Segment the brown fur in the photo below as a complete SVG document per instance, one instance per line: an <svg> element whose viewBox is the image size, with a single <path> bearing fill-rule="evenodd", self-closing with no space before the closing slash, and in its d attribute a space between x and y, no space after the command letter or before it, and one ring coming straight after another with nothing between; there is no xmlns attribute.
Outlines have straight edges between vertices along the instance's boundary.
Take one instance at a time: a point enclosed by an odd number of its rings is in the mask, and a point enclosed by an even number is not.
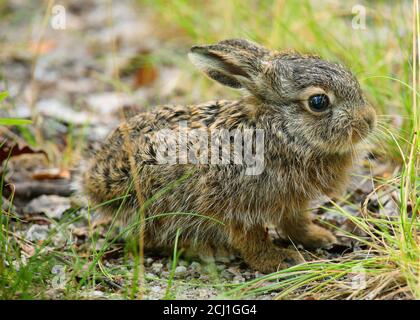
<svg viewBox="0 0 420 320"><path fill-rule="evenodd" d="M191 106L162 106L151 112L137 115L115 130L96 154L89 159L82 173L82 188L92 204L98 204L120 197L129 191L128 199L115 201L103 207L102 211L111 215L119 214L120 220L127 224L135 220L137 210L144 204L138 202L134 188L130 187L133 175L130 171L129 154L124 146L122 126L127 126L138 175L137 185L142 199L149 199L163 189L168 189L145 209L146 217L164 213L182 212L199 214L220 220L223 225L202 217L187 215L173 215L146 221L146 247L169 247L173 245L177 229L181 228L180 242L203 250L210 248L225 248L237 250L249 265L263 272L270 272L301 261L298 252L276 247L266 236L265 227L269 223L279 226L290 239L311 248L327 245L335 241L332 233L314 224L307 211L310 202L322 196L340 192L345 186L356 148L355 142L366 136L372 130L376 114L364 99L358 83L352 74L340 65L324 61L318 57L272 52L247 40L224 40L216 45L192 47L191 60L210 77L228 86L245 89L246 93L240 101L217 101ZM178 130L178 121L188 121L188 129L263 129L265 134L264 145L265 170L259 175L243 175L244 166L231 163L225 165L185 164L165 165L157 163L156 152L159 143L156 139L156 131L166 128ZM332 105L326 113L316 114L308 110L305 93L313 87L329 95Z"/></svg>

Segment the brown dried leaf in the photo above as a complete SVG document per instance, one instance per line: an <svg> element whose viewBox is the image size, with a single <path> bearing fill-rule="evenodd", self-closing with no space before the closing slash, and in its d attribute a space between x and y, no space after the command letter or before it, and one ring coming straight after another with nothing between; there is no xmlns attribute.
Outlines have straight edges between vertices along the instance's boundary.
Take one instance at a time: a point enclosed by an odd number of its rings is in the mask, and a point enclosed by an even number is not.
<svg viewBox="0 0 420 320"><path fill-rule="evenodd" d="M32 175L32 179L37 180L45 180L66 179L70 179L70 171L66 169L54 168L46 168L42 169L39 169L34 171Z"/></svg>
<svg viewBox="0 0 420 320"><path fill-rule="evenodd" d="M135 74L134 83L134 87L136 88L144 86L147 86L151 84L156 80L158 76L158 72L156 68L152 65L150 64L146 64L141 66L136 70Z"/></svg>
<svg viewBox="0 0 420 320"><path fill-rule="evenodd" d="M52 51L56 46L56 42L52 40L42 40L44 41L37 42L33 42L29 43L29 51L33 54L46 54Z"/></svg>

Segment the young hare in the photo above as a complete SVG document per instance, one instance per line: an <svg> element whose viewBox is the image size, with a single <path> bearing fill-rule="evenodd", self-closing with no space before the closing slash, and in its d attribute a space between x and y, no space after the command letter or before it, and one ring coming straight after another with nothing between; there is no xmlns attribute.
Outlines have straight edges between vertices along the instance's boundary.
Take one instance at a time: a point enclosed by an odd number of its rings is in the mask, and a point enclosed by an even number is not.
<svg viewBox="0 0 420 320"><path fill-rule="evenodd" d="M336 239L331 232L313 223L308 212L309 203L325 195L335 194L343 189L359 142L373 130L375 123L375 112L365 99L358 82L352 74L341 65L325 61L315 56L271 51L247 40L231 39L212 45L192 47L189 56L192 62L209 77L226 86L243 90L245 96L237 101L217 101L191 106L170 105L158 107L153 111L137 115L115 129L95 155L88 160L81 175L82 189L93 205L103 204L100 209L106 214L118 216L118 220L127 225L136 221L140 207L146 216L145 230L145 247L172 247L179 228L179 243L203 250L225 248L239 253L250 266L263 272L270 272L301 262L300 256L296 251L275 246L267 236L266 224L278 226L287 238L308 248L315 248L332 244ZM186 136L195 130L212 136L213 132L228 131L227 146L222 152L213 148L213 141L199 145L197 141L187 139L182 147L181 133ZM263 151L263 159L258 169L248 170L256 164L241 158L241 150L251 149L252 154ZM170 150L172 146L176 157L175 161L168 161L161 149ZM233 157L226 157L226 151L236 150ZM256 139L257 133L262 133L263 140ZM213 151L206 156L202 148ZM247 139L235 139L242 133Z"/></svg>

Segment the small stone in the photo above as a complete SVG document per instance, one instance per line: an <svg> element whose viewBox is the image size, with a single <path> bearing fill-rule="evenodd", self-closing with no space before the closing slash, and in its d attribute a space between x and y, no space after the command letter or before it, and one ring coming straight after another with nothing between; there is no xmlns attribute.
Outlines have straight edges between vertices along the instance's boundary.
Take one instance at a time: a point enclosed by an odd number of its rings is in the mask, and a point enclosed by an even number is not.
<svg viewBox="0 0 420 320"><path fill-rule="evenodd" d="M209 299L210 295L211 297L211 291L210 293L208 289L198 289L197 291L199 299Z"/></svg>
<svg viewBox="0 0 420 320"><path fill-rule="evenodd" d="M24 210L29 213L43 213L47 216L52 219L60 219L65 211L71 208L70 198L61 197L56 195L43 195L30 201L27 205Z"/></svg>
<svg viewBox="0 0 420 320"><path fill-rule="evenodd" d="M234 284L238 284L244 282L245 280L245 278L240 275L235 275L237 276L234 276L233 280L232 280Z"/></svg>
<svg viewBox="0 0 420 320"><path fill-rule="evenodd" d="M227 270L226 269L221 272L221 277L225 278L223 279L231 280L233 278L233 274Z"/></svg>
<svg viewBox="0 0 420 320"><path fill-rule="evenodd" d="M151 259L150 257L146 259L145 264L148 266L150 266L153 262L154 261L152 257Z"/></svg>
<svg viewBox="0 0 420 320"><path fill-rule="evenodd" d="M181 265L181 266L176 267L175 272L175 276L181 277L185 275L187 271L187 268L186 267Z"/></svg>
<svg viewBox="0 0 420 320"><path fill-rule="evenodd" d="M152 266L152 270L155 274L159 274L161 273L163 268L163 264L161 263L153 263Z"/></svg>
<svg viewBox="0 0 420 320"><path fill-rule="evenodd" d="M50 117L65 123L72 123L78 125L83 125L90 120L90 116L87 112L77 111L73 110L70 106L65 104L60 101L53 99L44 99L37 102L36 108L39 112L47 117Z"/></svg>
<svg viewBox="0 0 420 320"><path fill-rule="evenodd" d="M95 291L90 291L82 293L82 297L83 296L89 299L100 298L101 298L105 296L104 292L97 290L93 290Z"/></svg>
<svg viewBox="0 0 420 320"><path fill-rule="evenodd" d="M200 281L207 282L209 281L209 276L207 275L201 275L199 278Z"/></svg>
<svg viewBox="0 0 420 320"><path fill-rule="evenodd" d="M86 101L88 106L95 112L102 115L107 114L111 114L117 111L125 105L130 105L136 102L133 97L129 95L121 93L113 92L103 92L105 93L94 94L87 96Z"/></svg>
<svg viewBox="0 0 420 320"><path fill-rule="evenodd" d="M63 233L61 232L57 232L51 239L55 247L63 247L67 242L67 241Z"/></svg>
<svg viewBox="0 0 420 320"><path fill-rule="evenodd" d="M30 241L35 242L41 241L47 239L49 232L49 227L46 225L40 225L34 224L27 230L26 235L26 239Z"/></svg>
<svg viewBox="0 0 420 320"><path fill-rule="evenodd" d="M160 286L152 286L150 289L151 292L156 293L160 293L162 290Z"/></svg>
<svg viewBox="0 0 420 320"><path fill-rule="evenodd" d="M200 272L202 268L201 264L199 262L193 261L190 265L191 270L195 272Z"/></svg>

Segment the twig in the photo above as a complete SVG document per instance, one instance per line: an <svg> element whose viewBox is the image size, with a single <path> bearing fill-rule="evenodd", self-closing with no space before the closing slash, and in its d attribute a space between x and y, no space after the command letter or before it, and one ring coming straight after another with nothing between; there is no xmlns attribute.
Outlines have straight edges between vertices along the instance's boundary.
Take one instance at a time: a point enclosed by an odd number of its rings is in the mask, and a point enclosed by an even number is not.
<svg viewBox="0 0 420 320"><path fill-rule="evenodd" d="M16 193L16 197L28 199L34 198L43 195L57 195L66 197L71 195L72 191L71 192L70 182L67 180L55 180L51 181L35 181L15 182L12 184ZM4 193L8 196L7 188L5 188Z"/></svg>

